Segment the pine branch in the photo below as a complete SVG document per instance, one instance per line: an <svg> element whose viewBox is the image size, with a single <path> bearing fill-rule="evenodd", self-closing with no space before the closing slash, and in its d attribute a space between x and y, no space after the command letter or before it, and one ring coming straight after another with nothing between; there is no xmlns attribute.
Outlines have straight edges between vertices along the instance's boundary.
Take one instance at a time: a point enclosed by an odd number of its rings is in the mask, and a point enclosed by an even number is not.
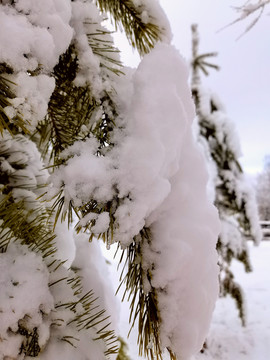
<svg viewBox="0 0 270 360"><path fill-rule="evenodd" d="M132 0L97 0L97 3L101 10L101 11L110 13L113 19L115 26L116 30L123 27L127 37L132 47L136 48L141 55L148 53L154 46L157 41L161 39L161 29L155 24L154 19L149 18L151 19L147 24L142 21L142 14L145 9L143 5L136 6Z"/></svg>
<svg viewBox="0 0 270 360"><path fill-rule="evenodd" d="M54 163L59 166L59 154L68 147L78 140L86 140L91 134L100 142L100 148L102 148L110 143L110 134L114 126L114 119L116 116L115 106L111 96L108 92L104 92L101 98L97 99L93 96L90 88L91 84L81 87L74 85L74 81L78 70L78 60L74 46L70 46L66 53L61 56L59 62L54 69L54 76L56 81L56 85L48 106L48 112L44 121L39 124L38 131L40 139L39 146L44 157L51 150L51 159L55 159Z"/></svg>
<svg viewBox="0 0 270 360"><path fill-rule="evenodd" d="M40 253L43 257L47 257L56 252L54 245L55 236L47 223L48 219L48 214L39 210L25 211L25 204L23 200L19 202L15 202L12 196L12 191L9 195L5 196L0 203L0 217L1 221L0 230L0 251L5 252L10 242L16 241L23 245L27 245L32 250Z"/></svg>
<svg viewBox="0 0 270 360"><path fill-rule="evenodd" d="M196 78L196 83L200 82L199 81L199 77L198 70L201 70L207 77L209 74L208 68L214 69L218 71L221 68L217 65L206 61L206 59L218 56L216 52L206 53L199 55L198 54L198 39L197 26L193 24L192 28L193 36L193 56L191 65L192 67L193 74L193 78L197 77ZM194 80L193 83L194 85Z"/></svg>
<svg viewBox="0 0 270 360"><path fill-rule="evenodd" d="M55 89L52 95L49 103L47 116L44 121L40 124L38 129L40 137L40 147L43 147L43 154L47 154L51 146L52 148L52 156L57 158L60 152L76 141L85 137L80 134L82 126L88 124L97 106L95 99L91 95L90 90L86 87L77 87L73 84L78 68L78 61L74 47L70 46L68 50L60 57L59 62L54 69L54 75L56 83Z"/></svg>
<svg viewBox="0 0 270 360"><path fill-rule="evenodd" d="M69 287L73 290L74 298L75 300L63 303L62 301L56 303L55 308L58 309L67 309L75 315L67 322L67 330L70 325L75 325L78 332L85 331L92 329L96 334L96 338L92 340L102 340L104 343L106 348L105 352L105 356L109 356L118 352L117 338L112 330L108 329L110 323L108 322L109 316L106 316L104 309L100 309L99 306L92 290L85 293L83 291L83 287L81 281L81 277L77 275L75 271L71 269L70 274L67 278L63 278L60 271L56 278L53 285L56 286L60 281L64 281L68 287ZM57 260L48 265L50 273L57 273L63 264ZM62 341L66 341L72 345L74 338L70 338L67 334L62 337Z"/></svg>
<svg viewBox="0 0 270 360"><path fill-rule="evenodd" d="M232 272L229 268L227 264L221 258L219 262L220 270L220 296L224 297L228 295L230 295L232 299L234 299L242 325L242 326L246 326L246 318L245 303L244 294L242 289L240 285L234 280L234 276Z"/></svg>
<svg viewBox="0 0 270 360"><path fill-rule="evenodd" d="M233 7L236 11L236 12L240 13L240 16L238 17L233 21L227 25L221 28L219 31L221 31L241 21L243 21L251 16L257 14L254 18L248 25L242 34L239 35L237 39L238 40L253 28L257 23L260 19L264 12L266 7L270 4L270 0L257 0L257 2L253 3L252 4L250 0L247 0L245 4L239 7Z"/></svg>
<svg viewBox="0 0 270 360"><path fill-rule="evenodd" d="M144 290L146 281L151 285L151 270L145 271L142 266L143 258L142 248L144 241L150 241L149 235L150 237L149 229L143 229L138 236L127 249L123 251L120 262L121 264L126 254L126 258L120 279L119 290L122 285L125 288L122 300L127 297L130 302L130 314L129 321L131 325L130 332L137 321L138 325L138 334L139 356L146 356L152 360L162 360L162 353L160 345L159 333L160 321L156 294L155 289L151 286L151 290L146 292Z"/></svg>
<svg viewBox="0 0 270 360"><path fill-rule="evenodd" d="M104 68L117 75L122 75L121 69L122 65L120 60L118 58L118 54L121 52L116 48L115 48L114 44L110 36L113 33L102 28L96 28L97 24L92 24L91 22L85 22L87 36L89 44L93 52L99 59L101 68ZM91 32L92 25L95 25L95 33ZM87 28L91 28L88 30Z"/></svg>
<svg viewBox="0 0 270 360"><path fill-rule="evenodd" d="M10 85L16 85L1 73L1 68L3 71L3 64L0 68L0 133L2 137L4 130L8 130L10 134L17 134L21 130L27 134L28 132L25 126L25 123L20 114L18 114L11 120L6 113L4 109L9 106L12 106L11 102L16 96L12 89Z"/></svg>
<svg viewBox="0 0 270 360"><path fill-rule="evenodd" d="M40 173L42 166L40 162L35 163L34 152L35 148L31 148L32 143L21 135L17 135L12 138L5 131L5 136L0 142L0 176L1 184L0 219L1 220L0 247L2 251L6 251L8 244L13 240L27 245L33 250L41 253L45 257L55 252L53 241L55 236L52 232L49 215L46 207L37 200L40 183L42 177ZM40 181L38 177L41 177Z"/></svg>

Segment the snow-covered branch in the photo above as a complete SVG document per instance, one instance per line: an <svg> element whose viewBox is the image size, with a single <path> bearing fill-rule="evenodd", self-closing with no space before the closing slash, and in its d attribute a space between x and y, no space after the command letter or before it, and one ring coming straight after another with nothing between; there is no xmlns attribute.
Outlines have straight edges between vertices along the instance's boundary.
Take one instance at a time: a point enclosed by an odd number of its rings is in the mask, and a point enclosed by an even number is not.
<svg viewBox="0 0 270 360"><path fill-rule="evenodd" d="M259 20L261 17L264 11L266 6L270 3L270 0L259 0L256 2L252 2L249 0L242 6L240 7L235 7L236 11L240 14L238 18L230 24L228 25L231 25L243 20L249 17L254 14L256 14L255 18L250 22L243 33L238 38L242 37L245 34L251 29L252 29Z"/></svg>
<svg viewBox="0 0 270 360"><path fill-rule="evenodd" d="M254 3L252 3L249 1L244 5L241 7L236 7L236 10L241 13L240 14L239 20L245 19L246 18L252 14L259 10L262 11L263 11L266 5L270 3L270 0L259 0L258 2Z"/></svg>

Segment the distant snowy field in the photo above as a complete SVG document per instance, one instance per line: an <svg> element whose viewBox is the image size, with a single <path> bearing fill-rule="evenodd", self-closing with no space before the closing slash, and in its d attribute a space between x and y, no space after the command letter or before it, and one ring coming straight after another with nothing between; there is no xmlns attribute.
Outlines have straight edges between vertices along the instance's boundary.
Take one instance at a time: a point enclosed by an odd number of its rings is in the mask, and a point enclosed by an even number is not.
<svg viewBox="0 0 270 360"><path fill-rule="evenodd" d="M246 296L247 320L247 325L244 329L240 323L234 303L230 298L221 299L217 302L215 310L208 340L209 349L203 354L197 356L195 360L265 360L270 359L270 240L262 241L259 247L255 247L250 243L250 252L253 269L252 273L246 274L240 264L234 262L233 272L236 276L237 281L242 285Z"/></svg>
<svg viewBox="0 0 270 360"><path fill-rule="evenodd" d="M251 242L249 246L252 264L253 266L253 272L248 274L244 272L243 267L239 264L235 262L233 265L233 271L236 276L236 279L242 286L246 296L247 320L247 325L244 329L240 323L234 302L228 297L217 302L208 339L208 348L204 354L197 355L193 360L266 360L270 359L270 240L261 242L260 247L254 247ZM132 360L145 359L138 356L137 351L135 331L133 332L128 340L129 353ZM123 336L127 333L129 328L128 321L128 306L126 303L124 309L121 314L120 324L119 328ZM114 273L114 285L118 284ZM164 360L168 359L165 355Z"/></svg>

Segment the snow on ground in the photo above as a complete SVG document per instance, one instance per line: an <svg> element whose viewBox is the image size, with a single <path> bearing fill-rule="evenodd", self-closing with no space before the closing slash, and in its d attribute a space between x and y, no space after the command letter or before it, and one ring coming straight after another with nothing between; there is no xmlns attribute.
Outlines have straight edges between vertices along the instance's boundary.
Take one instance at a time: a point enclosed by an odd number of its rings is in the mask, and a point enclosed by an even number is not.
<svg viewBox="0 0 270 360"><path fill-rule="evenodd" d="M270 255L270 241L263 241L258 248L249 243L251 260L254 268L253 272L248 274L244 272L243 267L235 261L233 268L237 280L242 286L246 296L247 320L247 325L244 329L241 325L234 302L231 298L219 299L214 313L208 339L208 349L202 354L197 355L193 360L268 360L270 356ZM129 330L128 319L128 305L124 304L119 327L124 337ZM136 334L133 332L128 340L129 353L132 360L143 359L137 355ZM116 285L117 280L114 275L115 284ZM164 355L164 360L168 358Z"/></svg>
<svg viewBox="0 0 270 360"><path fill-rule="evenodd" d="M203 354L197 356L196 360L257 360L266 360L270 358L270 274L270 241L263 241L259 247L255 247L251 244L249 245L252 264L254 269L252 273L246 274L243 270L241 265L236 262L233 265L233 270L237 280L243 287L246 297L247 319L247 325L244 329L240 323L234 303L230 298L221 299L217 302L208 339L208 350Z"/></svg>

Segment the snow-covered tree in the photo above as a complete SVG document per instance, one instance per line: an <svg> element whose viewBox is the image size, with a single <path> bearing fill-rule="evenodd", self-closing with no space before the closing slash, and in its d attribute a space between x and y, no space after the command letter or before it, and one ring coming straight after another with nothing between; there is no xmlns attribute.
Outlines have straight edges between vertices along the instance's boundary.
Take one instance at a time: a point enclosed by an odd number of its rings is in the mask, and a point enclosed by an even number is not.
<svg viewBox="0 0 270 360"><path fill-rule="evenodd" d="M235 281L231 267L232 259L242 262L247 272L252 271L248 251L247 240L251 238L257 245L261 238L261 233L259 223L255 198L252 189L247 182L238 159L241 155L239 142L234 125L227 115L225 109L216 94L205 88L201 83L200 70L207 76L209 68L219 69L218 67L208 61L209 57L215 56L217 53L208 53L200 55L198 50L199 40L197 25L192 25L193 40L192 75L192 93L195 101L197 117L199 142L201 143L208 161L211 175L209 188L219 212L222 227L217 246L219 255L221 296L230 295L235 299L243 325L245 324L245 314L243 293L240 285Z"/></svg>
<svg viewBox="0 0 270 360"><path fill-rule="evenodd" d="M41 360L93 360L117 357L116 338L110 322L114 324L112 302L107 289L110 285L104 274L107 270L95 238L103 239L108 248L115 242L121 250L124 266L121 284L130 300L131 322L139 327L139 351L152 359L162 359L162 351L167 348L172 359L187 359L201 347L206 335L218 290L218 267L215 247L219 229L218 216L206 193L207 175L202 156L192 134L191 127L194 111L191 93L187 85L188 73L184 60L170 44L170 28L157 0L6 0L0 2L0 184L0 259L0 354L3 359L20 359L36 357ZM110 34L103 25L104 16L109 16L116 27L123 28L132 46L137 48L143 58L137 70L125 69L121 64Z"/></svg>
<svg viewBox="0 0 270 360"><path fill-rule="evenodd" d="M265 157L263 171L258 175L257 179L256 190L256 194L259 212L260 218L260 220L270 221L270 157L269 155Z"/></svg>

